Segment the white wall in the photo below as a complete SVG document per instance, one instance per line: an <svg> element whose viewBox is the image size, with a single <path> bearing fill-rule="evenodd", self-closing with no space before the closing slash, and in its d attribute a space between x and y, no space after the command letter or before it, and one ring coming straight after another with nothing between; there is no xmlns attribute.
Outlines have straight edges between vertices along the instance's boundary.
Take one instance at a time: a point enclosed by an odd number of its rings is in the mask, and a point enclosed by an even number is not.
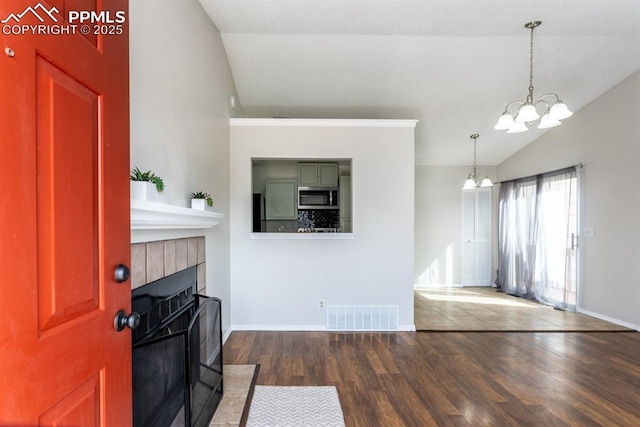
<svg viewBox="0 0 640 427"><path fill-rule="evenodd" d="M467 176L472 170L472 166L465 167L445 166L415 166L415 249L414 282L416 286L461 286L461 269L462 193L461 189ZM495 202L492 206L492 228L494 236L492 240L492 254L497 246L495 231L497 226ZM496 167L478 167L479 176L486 174L494 181L496 176ZM497 201L497 187L493 192L493 199ZM492 278L495 270L495 264L492 268Z"/></svg>
<svg viewBox="0 0 640 427"><path fill-rule="evenodd" d="M226 219L213 229L187 232L136 232L136 241L205 235L207 243L207 293L223 300L223 333L227 334L230 323L229 219L229 117L239 113L239 106L232 112L229 103L230 96L236 93L220 34L196 0L181 0L179 6L175 0L135 0L130 3L130 94L131 116L131 167L137 166L144 170L151 169L164 179L169 204L187 206L188 193L201 190L211 193L214 199L214 210L224 214Z"/></svg>
<svg viewBox="0 0 640 427"><path fill-rule="evenodd" d="M583 312L640 329L640 181L639 176L640 144L638 136L638 121L640 117L640 71L635 73L564 121L563 125L553 129L498 166L497 170L500 181L553 170L580 163L585 166L580 170L582 211L581 225L594 227L595 236L591 238L580 235L581 245L580 253L582 269L578 305Z"/></svg>
<svg viewBox="0 0 640 427"><path fill-rule="evenodd" d="M233 329L324 329L326 312L318 309L318 299L325 299L328 305L399 305L399 323L402 329L413 329L414 170L414 127L381 127L369 126L374 121L301 121L286 119L261 121L262 126L247 126L252 120L236 119L231 123L231 247L232 319ZM350 240L255 240L250 238L251 224L251 159L258 158L352 158L353 218L354 238ZM355 126L325 126L330 122L359 124ZM302 122L318 124L311 126L294 126Z"/></svg>

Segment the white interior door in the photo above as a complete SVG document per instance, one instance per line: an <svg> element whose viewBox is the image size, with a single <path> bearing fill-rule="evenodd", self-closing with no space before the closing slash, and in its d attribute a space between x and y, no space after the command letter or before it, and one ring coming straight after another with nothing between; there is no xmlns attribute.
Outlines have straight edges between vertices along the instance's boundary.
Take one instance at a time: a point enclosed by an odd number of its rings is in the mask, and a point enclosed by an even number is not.
<svg viewBox="0 0 640 427"><path fill-rule="evenodd" d="M461 281L463 286L491 286L491 187L462 191L462 274Z"/></svg>

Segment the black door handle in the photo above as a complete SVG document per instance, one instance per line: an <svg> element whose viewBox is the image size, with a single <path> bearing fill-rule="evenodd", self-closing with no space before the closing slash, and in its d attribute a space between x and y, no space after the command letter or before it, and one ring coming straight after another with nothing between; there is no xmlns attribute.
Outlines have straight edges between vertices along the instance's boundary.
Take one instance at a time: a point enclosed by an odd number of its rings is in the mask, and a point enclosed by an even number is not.
<svg viewBox="0 0 640 427"><path fill-rule="evenodd" d="M114 319L114 326L117 331L122 331L126 326L132 330L138 327L140 323L140 315L136 312L132 312L131 314L127 315L124 310L119 310Z"/></svg>
<svg viewBox="0 0 640 427"><path fill-rule="evenodd" d="M129 279L130 275L130 270L126 265L120 264L118 265L117 265L114 271L114 278L117 283L121 283Z"/></svg>

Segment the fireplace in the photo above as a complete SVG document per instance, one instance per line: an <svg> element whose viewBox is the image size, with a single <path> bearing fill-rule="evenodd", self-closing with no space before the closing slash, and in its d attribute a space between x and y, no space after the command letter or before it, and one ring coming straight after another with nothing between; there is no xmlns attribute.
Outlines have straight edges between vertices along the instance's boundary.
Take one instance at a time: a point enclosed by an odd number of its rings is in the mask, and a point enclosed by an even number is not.
<svg viewBox="0 0 640 427"><path fill-rule="evenodd" d="M132 310L140 314L140 324L133 332L132 374L133 378L133 426L207 426L211 419L222 397L223 370L222 365L221 300L198 294L198 282L203 264L189 267L132 290Z"/></svg>

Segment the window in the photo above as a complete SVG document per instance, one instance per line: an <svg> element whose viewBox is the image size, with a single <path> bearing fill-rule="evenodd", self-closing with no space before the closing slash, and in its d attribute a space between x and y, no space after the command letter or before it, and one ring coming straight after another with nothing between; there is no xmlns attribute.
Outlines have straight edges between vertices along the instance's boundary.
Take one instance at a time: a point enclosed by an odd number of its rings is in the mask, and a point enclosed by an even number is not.
<svg viewBox="0 0 640 427"><path fill-rule="evenodd" d="M501 183L499 198L500 219L498 248L499 256L498 279L496 283L505 291L541 301L565 309L575 310L577 285L576 257L577 215L577 175L575 166L567 169L523 179Z"/></svg>

